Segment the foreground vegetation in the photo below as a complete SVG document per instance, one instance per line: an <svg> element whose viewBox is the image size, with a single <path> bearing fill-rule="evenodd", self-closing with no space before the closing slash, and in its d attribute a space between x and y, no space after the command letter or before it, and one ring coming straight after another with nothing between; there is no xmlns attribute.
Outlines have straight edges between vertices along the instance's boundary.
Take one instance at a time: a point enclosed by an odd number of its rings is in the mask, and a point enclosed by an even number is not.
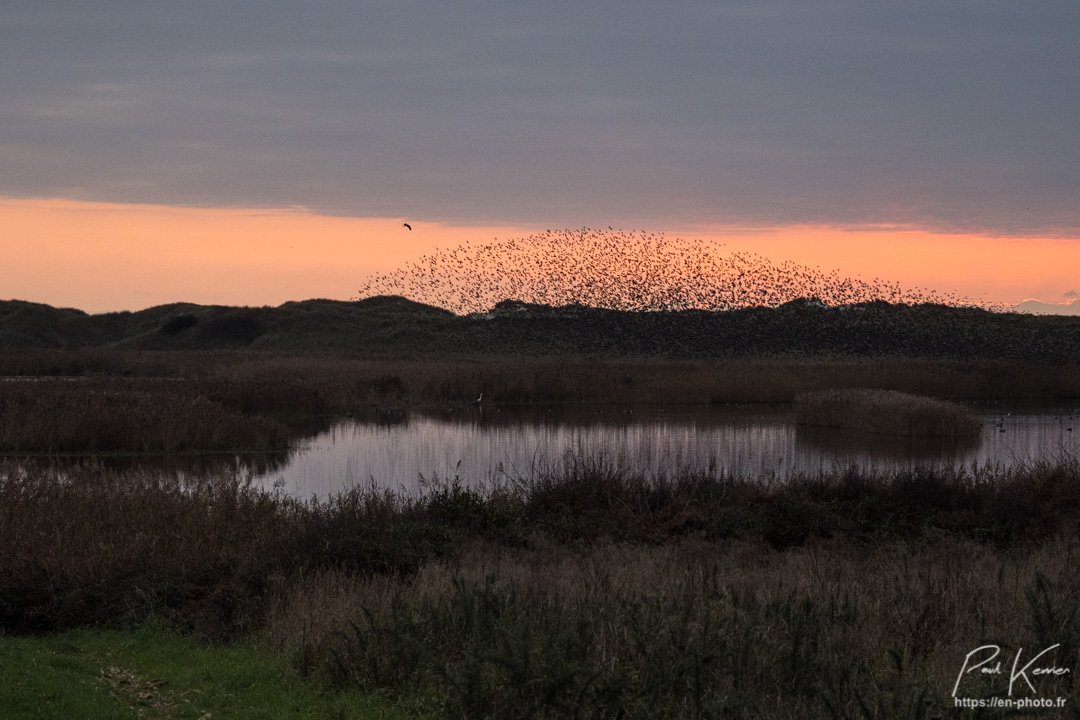
<svg viewBox="0 0 1080 720"><path fill-rule="evenodd" d="M294 673L324 687L352 688L394 699L404 708L456 717L905 717L960 716L949 695L966 654L982 644L999 644L1005 653L1060 643L1056 664L1075 668L1080 639L1077 575L1080 463L1070 459L1005 471L923 469L870 478L853 470L770 487L740 478L695 474L650 479L589 458L572 458L530 482L478 492L450 482L417 499L360 489L321 501L301 501L260 489L234 474L189 483L137 471L113 472L93 464L64 469L0 467L0 629L18 636L81 627L135 628L153 617L170 629L205 641L261 644L262 652L287 658ZM1041 693L1075 702L1070 676L1040 680ZM968 695L1005 694L986 676L967 687Z"/></svg>

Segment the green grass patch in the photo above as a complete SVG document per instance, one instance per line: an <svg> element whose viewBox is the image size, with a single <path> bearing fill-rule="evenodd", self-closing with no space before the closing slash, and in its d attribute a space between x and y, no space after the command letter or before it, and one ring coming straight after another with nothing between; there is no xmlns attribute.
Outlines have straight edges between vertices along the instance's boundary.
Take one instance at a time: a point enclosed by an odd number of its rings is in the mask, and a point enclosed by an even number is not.
<svg viewBox="0 0 1080 720"><path fill-rule="evenodd" d="M248 646L211 647L169 632L154 623L133 631L112 631L84 629L37 637L0 637L0 707L6 720L41 720L157 718L203 720L222 717L258 720L417 717L422 708L410 708L409 712L373 694L350 690L328 692L299 677L288 658Z"/></svg>

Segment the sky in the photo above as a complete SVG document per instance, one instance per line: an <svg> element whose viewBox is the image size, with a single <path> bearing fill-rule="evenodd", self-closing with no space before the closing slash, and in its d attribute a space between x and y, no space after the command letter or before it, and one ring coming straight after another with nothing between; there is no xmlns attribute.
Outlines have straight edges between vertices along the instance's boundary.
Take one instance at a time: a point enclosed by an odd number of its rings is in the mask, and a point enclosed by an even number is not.
<svg viewBox="0 0 1080 720"><path fill-rule="evenodd" d="M744 2L458 2L279 0L272 2L72 2L5 0L0 11L0 296L100 311L180 301L262 305L316 297L350 298L368 274L397 267L436 247L522 235L549 228L616 227L707 239L770 257L1013 304L1033 297L1053 310L1080 310L1080 237L1080 4L1070 0L868 3L857 0L748 0Z"/></svg>

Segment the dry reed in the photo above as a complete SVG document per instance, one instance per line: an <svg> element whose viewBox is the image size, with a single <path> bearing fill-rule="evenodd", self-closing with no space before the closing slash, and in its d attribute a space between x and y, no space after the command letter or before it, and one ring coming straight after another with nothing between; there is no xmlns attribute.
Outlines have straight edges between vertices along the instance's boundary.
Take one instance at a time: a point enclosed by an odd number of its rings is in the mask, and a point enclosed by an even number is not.
<svg viewBox="0 0 1080 720"><path fill-rule="evenodd" d="M204 389L173 381L118 380L41 379L0 383L0 450L17 453L98 453L123 452L166 453L233 450L261 451L286 449L290 432L281 423L266 417L246 414L236 401L228 404L203 393Z"/></svg>
<svg viewBox="0 0 1080 720"><path fill-rule="evenodd" d="M780 554L752 542L688 542L657 547L601 544L579 549L552 546L540 551L472 549L451 560L429 563L411 578L360 578L332 571L297 579L274 604L264 637L275 647L291 649L304 670L338 682L407 695L421 690L443 699L448 715L566 717L646 717L867 718L932 717L952 709L952 690L967 651L993 641L1007 654L1062 643L1053 657L1057 665L1075 669L1080 631L1076 624L1075 541L1057 541L1009 555L982 544L942 536L933 546L887 543L867 548L829 540ZM967 680L962 696L1004 695L1005 686L980 678ZM1070 680L1040 681L1039 693L1075 699Z"/></svg>
<svg viewBox="0 0 1080 720"><path fill-rule="evenodd" d="M833 389L800 394L795 397L796 422L805 425L856 430L877 434L951 437L974 436L981 432L981 422L967 409L955 403L918 395L893 391L862 389Z"/></svg>
<svg viewBox="0 0 1080 720"><path fill-rule="evenodd" d="M332 357L178 353L166 358L114 353L95 355L95 372L76 377L25 377L0 381L0 452L166 452L275 449L287 446L297 420L311 416L362 411L373 406L467 405L483 391L486 404L570 403L581 404L791 402L800 393L836 388L877 388L957 400L1080 397L1080 376L1071 366L1025 367L998 363L954 363L907 361L760 361L738 360L705 362L504 360L362 360ZM150 375L116 376L130 366ZM41 355L42 366L68 356Z"/></svg>
<svg viewBox="0 0 1080 720"><path fill-rule="evenodd" d="M298 502L229 474L197 481L169 480L144 471L114 472L95 464L47 469L0 463L0 629L31 633L82 624L132 625L151 615L217 640L256 633L289 653L304 674L399 695L425 695L455 716L506 716L663 717L919 717L948 709L948 691L966 652L992 641L1011 651L1060 643L1059 664L1074 667L1080 640L1075 572L1080 463L1067 459L1008 470L927 468L874 477L851 471L769 486L747 479L687 473L650 479L583 457L541 478L483 495L454 483L435 486L422 498L406 499L364 488L319 501ZM1074 700L1068 678L1046 690ZM972 683L971 694L992 693L992 679Z"/></svg>

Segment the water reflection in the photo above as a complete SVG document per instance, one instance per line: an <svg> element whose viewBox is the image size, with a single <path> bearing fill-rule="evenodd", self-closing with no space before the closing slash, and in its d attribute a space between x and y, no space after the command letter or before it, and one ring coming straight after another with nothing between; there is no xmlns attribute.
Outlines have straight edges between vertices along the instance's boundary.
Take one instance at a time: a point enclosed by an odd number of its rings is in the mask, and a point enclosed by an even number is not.
<svg viewBox="0 0 1080 720"><path fill-rule="evenodd" d="M685 468L755 479L782 481L797 473L812 474L850 466L881 471L926 464L1012 466L1025 461L1080 456L1080 410L1073 408L990 406L975 408L984 423L980 436L962 439L892 437L797 426L790 405L746 405L734 406L604 408L592 410L554 407L446 409L442 411L381 410L349 419L319 417L291 422L295 448L273 453L205 453L185 455L96 456L93 462L114 470L144 469L179 478L194 478L234 472L301 497L326 495L359 485L381 487L411 493L421 492L428 481L460 479L466 485L487 485L531 476L543 469L560 465L568 455L593 458L653 475L671 475ZM19 459L20 465L59 468L89 459L83 455Z"/></svg>
<svg viewBox="0 0 1080 720"><path fill-rule="evenodd" d="M795 473L813 473L849 465L882 471L915 464L941 463L955 466L992 463L1010 466L1024 461L1080 454L1080 432L1067 430L1078 420L1076 408L977 408L985 424L980 437L957 440L938 438L900 438L795 426L791 406L734 406L577 409L535 407L516 409L469 408L434 412L377 411L368 416L341 421L323 433L300 443L294 456L284 467L262 474L263 483L280 482L286 491L299 495L325 495L360 484L411 492L422 491L425 480L459 478L464 484L487 484L531 475L541 468L559 464L567 453L590 456L602 455L611 462L652 474L671 474L684 467L748 477L783 480Z"/></svg>
<svg viewBox="0 0 1080 720"><path fill-rule="evenodd" d="M982 436L943 437L875 435L856 431L804 426L796 426L796 444L823 453L843 457L863 455L906 462L931 462L946 458L955 458L969 452L976 451L982 442Z"/></svg>

